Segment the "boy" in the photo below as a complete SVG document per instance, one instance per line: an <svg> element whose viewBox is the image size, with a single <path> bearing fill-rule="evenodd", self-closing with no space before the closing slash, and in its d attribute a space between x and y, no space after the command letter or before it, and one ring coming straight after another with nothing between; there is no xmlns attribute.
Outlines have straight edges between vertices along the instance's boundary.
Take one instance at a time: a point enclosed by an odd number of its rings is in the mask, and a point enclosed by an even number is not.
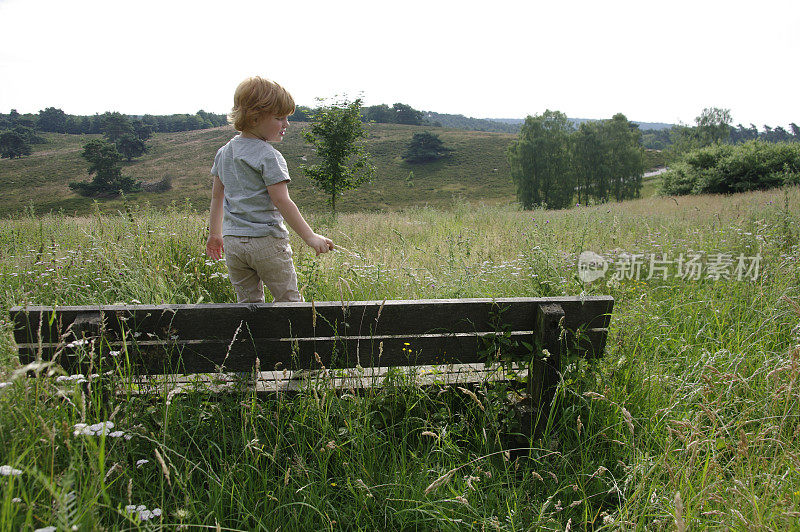
<svg viewBox="0 0 800 532"><path fill-rule="evenodd" d="M288 232L283 224L284 220L319 255L335 248L332 241L311 229L288 194L287 184L290 180L285 159L270 143L281 141L289 124L288 117L295 111L295 104L290 94L278 84L260 77L251 77L239 84L234 94L234 105L229 119L240 133L217 151L211 172L214 177L210 213L210 231L205 250L212 259L220 259L224 251L230 278L236 292L238 302L264 302L264 283L270 291L275 301L302 301L293 264Z"/></svg>

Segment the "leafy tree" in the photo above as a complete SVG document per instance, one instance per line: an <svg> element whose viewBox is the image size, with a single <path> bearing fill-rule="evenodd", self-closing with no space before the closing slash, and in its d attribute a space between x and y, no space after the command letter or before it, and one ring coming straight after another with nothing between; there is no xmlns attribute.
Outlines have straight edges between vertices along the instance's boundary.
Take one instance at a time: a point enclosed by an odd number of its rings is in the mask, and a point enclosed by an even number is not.
<svg viewBox="0 0 800 532"><path fill-rule="evenodd" d="M641 134L636 124L629 122L623 114L617 113L609 120L603 122L603 130L607 145L606 157L607 161L606 166L610 190L605 191L606 197L600 200L607 200L611 195L617 201L639 197L641 188L644 165L643 151L640 144Z"/></svg>
<svg viewBox="0 0 800 532"><path fill-rule="evenodd" d="M26 143L31 144L43 144L47 141L42 137L36 134L36 132L33 128L19 124L13 128L13 131L22 137Z"/></svg>
<svg viewBox="0 0 800 532"><path fill-rule="evenodd" d="M512 178L516 186L517 197L524 209L531 209L537 206L545 206L551 208L564 208L571 204L574 193L574 175L571 168L570 153L570 135L572 128L565 114L557 111L546 110L542 115L528 116L523 124L518 140L511 144L507 152Z"/></svg>
<svg viewBox="0 0 800 532"><path fill-rule="evenodd" d="M153 128L149 125L140 120L134 120L132 124L136 138L143 142L147 141L152 137L153 133Z"/></svg>
<svg viewBox="0 0 800 532"><path fill-rule="evenodd" d="M729 109L712 108L705 108L700 115L695 119L697 126L697 133L702 145L709 145L714 143L725 142L730 140L731 129L730 125L732 121L731 114Z"/></svg>
<svg viewBox="0 0 800 532"><path fill-rule="evenodd" d="M0 133L0 157L9 159L18 158L31 154L31 148L22 135L15 131L4 131Z"/></svg>
<svg viewBox="0 0 800 532"><path fill-rule="evenodd" d="M9 125L12 127L16 125L20 119L21 116L19 112L15 109L11 109L9 113L9 119L8 117Z"/></svg>
<svg viewBox="0 0 800 532"><path fill-rule="evenodd" d="M408 105L400 103L395 103L392 108L394 112L394 118L393 122L398 124L419 125L422 123L423 117L423 112L414 109Z"/></svg>
<svg viewBox="0 0 800 532"><path fill-rule="evenodd" d="M596 121L580 123L577 131L572 135L572 158L576 181L577 197L578 203L587 204L590 198L598 199L607 197L607 191L609 187L609 178L606 166L608 162L607 157L607 145L603 130L603 124Z"/></svg>
<svg viewBox="0 0 800 532"><path fill-rule="evenodd" d="M73 182L68 185L71 189L84 196L115 196L122 192L135 192L141 190L141 183L133 178L121 175L121 161L123 156L118 152L115 145L106 141L95 139L84 145L84 149L81 155L89 164L89 174L94 176L92 182Z"/></svg>
<svg viewBox="0 0 800 532"><path fill-rule="evenodd" d="M577 179L578 202L588 202L589 198L601 202L609 201L612 197L618 201L638 197L641 189L641 181L644 168L644 154L641 145L641 133L636 124L629 122L623 114L616 114L611 119L598 122L583 122L572 136L573 142L572 146L573 168Z"/></svg>
<svg viewBox="0 0 800 532"><path fill-rule="evenodd" d="M101 127L103 135L111 142L115 142L124 135L135 135L135 131L131 120L126 116L118 112L106 112L102 117Z"/></svg>
<svg viewBox="0 0 800 532"><path fill-rule="evenodd" d="M350 102L344 99L328 105L324 105L316 109L311 116L312 122L309 130L303 130L303 138L315 147L320 163L311 165L300 165L302 169L315 185L329 195L328 201L334 214L336 209L336 198L345 191L353 189L370 180L374 174L374 168L370 163L368 155L357 141L367 136L360 119L361 99Z"/></svg>
<svg viewBox="0 0 800 532"><path fill-rule="evenodd" d="M49 107L43 110L40 110L37 120L37 126L40 131L43 131L59 133L66 133L67 116L63 110L52 107Z"/></svg>
<svg viewBox="0 0 800 532"><path fill-rule="evenodd" d="M143 155L146 151L146 147L144 141L136 135L127 134L117 139L115 145L120 154L129 162L134 158Z"/></svg>
<svg viewBox="0 0 800 532"><path fill-rule="evenodd" d="M445 147L438 135L428 132L414 133L411 141L402 156L403 159L410 163L422 163L434 161L447 156L453 149Z"/></svg>
<svg viewBox="0 0 800 532"><path fill-rule="evenodd" d="M365 107L362 113L366 121L380 123L392 123L395 119L395 112L385 104L383 104Z"/></svg>
<svg viewBox="0 0 800 532"><path fill-rule="evenodd" d="M296 106L295 111L291 117L292 121L299 121L306 122L311 120L311 116L313 111L309 107L303 106Z"/></svg>
<svg viewBox="0 0 800 532"><path fill-rule="evenodd" d="M697 126L693 127L685 125L674 126L671 131L671 138L672 144L670 151L673 157L678 157L687 152L717 143L730 141L732 131L730 109L705 108L695 120Z"/></svg>

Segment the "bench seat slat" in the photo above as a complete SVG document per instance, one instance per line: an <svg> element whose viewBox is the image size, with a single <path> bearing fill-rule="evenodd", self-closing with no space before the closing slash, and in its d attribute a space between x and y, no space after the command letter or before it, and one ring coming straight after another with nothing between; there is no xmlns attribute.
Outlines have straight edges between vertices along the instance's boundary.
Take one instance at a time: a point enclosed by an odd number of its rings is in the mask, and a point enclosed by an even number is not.
<svg viewBox="0 0 800 532"><path fill-rule="evenodd" d="M68 329L75 320L90 313L102 313L104 332L108 337L121 338L123 327L130 333L144 331L166 341L175 335L182 339L230 339L238 328L249 337L256 339L282 337L290 330L293 336L408 335L436 332L458 333L494 331L498 314L506 330L529 330L540 303L557 302L565 309L564 327L570 331L582 326L588 328L607 328L614 300L607 296L589 296L585 298L573 297L446 300L286 303L251 305L244 304L103 306L60 307L54 320L52 307L13 307L10 312L15 322L15 338L18 343L37 343L39 335L44 343L57 342L63 337L73 340Z"/></svg>
<svg viewBox="0 0 800 532"><path fill-rule="evenodd" d="M483 362L488 355L488 342L479 340L475 334L465 334L438 336L431 335L412 337L396 336L343 338L257 339L242 338L234 341L202 340L177 340L166 343L155 340L128 343L128 348L131 364L139 371L153 374L174 373L198 373L218 371L222 365L228 371L251 371L258 356L261 369L272 370L280 363L279 369L318 369L317 354L325 367L332 368L385 366L466 363ZM606 329L591 329L583 336L579 351L589 357L598 356L605 344L607 333ZM508 342L503 344L503 352L516 357L525 356L528 351L523 342L534 346L534 337L530 331L519 331L511 335L511 343L516 343L515 347ZM88 362L80 363L74 349L64 349L62 345L58 362L70 372L87 368ZM38 344L23 344L19 346L21 360L29 361L35 358L39 348ZM60 349L52 344L43 348L42 358L48 359ZM109 349L122 350L120 343L112 342L102 348L107 358Z"/></svg>

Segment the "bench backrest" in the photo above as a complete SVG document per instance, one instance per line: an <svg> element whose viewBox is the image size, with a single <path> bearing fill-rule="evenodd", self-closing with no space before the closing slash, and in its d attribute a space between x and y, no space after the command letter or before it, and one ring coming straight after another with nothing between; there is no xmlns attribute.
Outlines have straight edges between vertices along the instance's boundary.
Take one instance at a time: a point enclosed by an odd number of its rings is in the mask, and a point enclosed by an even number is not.
<svg viewBox="0 0 800 532"><path fill-rule="evenodd" d="M258 357L261 370L293 369L395 366L481 362L497 347L517 357L544 347L554 354L569 349L588 357L599 356L604 349L613 301L610 296L573 297L280 303L262 304L150 305L116 305L61 307L26 306L10 309L21 360L53 359L70 371L87 365L87 353L103 356L122 356L139 374L197 373L252 370Z"/></svg>

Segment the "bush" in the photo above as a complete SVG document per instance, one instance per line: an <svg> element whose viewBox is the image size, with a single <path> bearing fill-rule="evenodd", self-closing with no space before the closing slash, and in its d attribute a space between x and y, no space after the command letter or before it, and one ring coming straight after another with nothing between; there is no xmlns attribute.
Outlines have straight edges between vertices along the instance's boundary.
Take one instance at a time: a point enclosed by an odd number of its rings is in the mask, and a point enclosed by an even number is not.
<svg viewBox="0 0 800 532"><path fill-rule="evenodd" d="M672 195L711 193L732 193L773 188L788 184L797 183L800 172L800 143L770 143L754 140L739 145L717 144L688 152L676 165L663 175L661 194Z"/></svg>
<svg viewBox="0 0 800 532"><path fill-rule="evenodd" d="M21 135L15 131L4 131L0 133L0 157L13 159L14 158L20 158L31 154L31 147Z"/></svg>
<svg viewBox="0 0 800 532"><path fill-rule="evenodd" d="M401 158L410 163L422 163L434 161L449 155L452 149L445 147L438 135L429 132L415 133Z"/></svg>

